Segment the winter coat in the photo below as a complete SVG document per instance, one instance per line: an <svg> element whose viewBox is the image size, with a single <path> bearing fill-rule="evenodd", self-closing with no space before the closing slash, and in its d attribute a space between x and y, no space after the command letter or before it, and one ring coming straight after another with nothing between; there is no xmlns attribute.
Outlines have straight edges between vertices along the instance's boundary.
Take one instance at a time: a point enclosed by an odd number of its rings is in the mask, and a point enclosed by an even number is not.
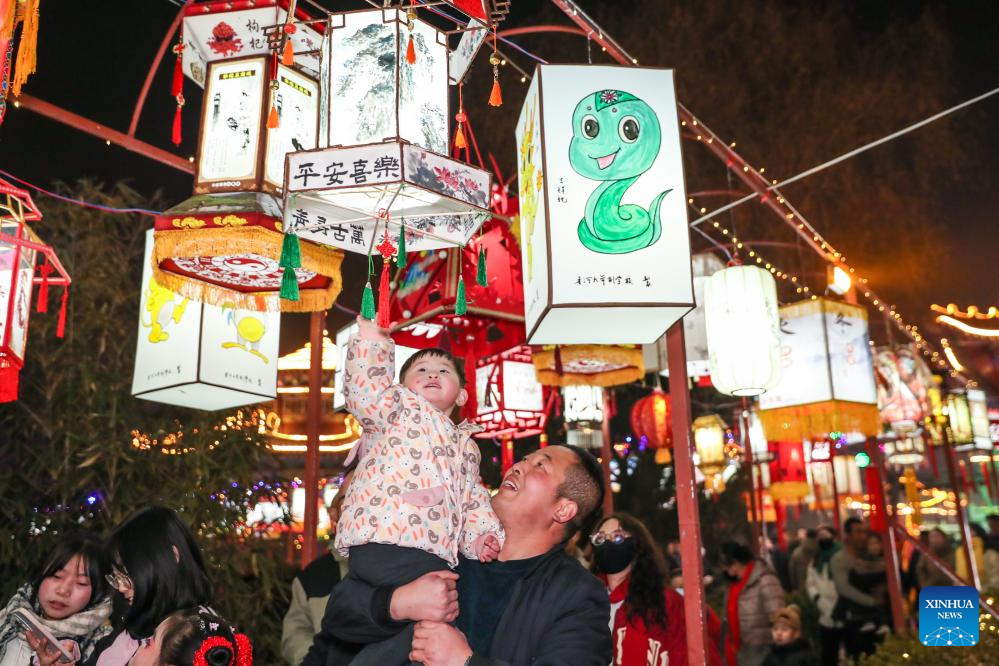
<svg viewBox="0 0 999 666"><path fill-rule="evenodd" d="M451 419L421 396L394 382L394 344L390 341L366 340L353 336L348 343L344 379L346 407L364 427L359 463L345 497L335 541L338 551L346 557L350 547L373 543L387 544L420 549L444 560L452 567L458 563L458 553L474 560L486 534L495 534L502 543L503 530L491 507L490 496L479 477L480 451L469 435L482 428L466 422L456 426Z"/></svg>
<svg viewBox="0 0 999 666"><path fill-rule="evenodd" d="M920 589L930 586L950 586L953 584L951 580L929 557L924 556L919 559L916 570L916 574ZM950 550L944 555L935 554L937 558L953 570L955 567L955 562L956 558L953 550Z"/></svg>
<svg viewBox="0 0 999 666"><path fill-rule="evenodd" d="M623 602L614 611L611 619L614 650L613 666L643 666L651 665L688 666L684 604L683 598L670 587L665 587L663 601L666 614L666 626L647 625L641 617L629 618L626 600L630 582L630 578L622 582L614 589L609 591L612 609L617 602ZM716 614L708 607L707 620L709 643L706 647L708 663L712 666L720 666L721 658L718 648L720 622ZM606 584L606 576L601 576L602 581Z"/></svg>
<svg viewBox="0 0 999 666"><path fill-rule="evenodd" d="M757 560L739 596L737 606L739 625L739 636L740 646L739 663L759 663L764 653L760 648L764 648L772 642L771 629L771 616L785 606L784 591L774 570L763 561ZM728 590L726 590L724 608L728 608Z"/></svg>
<svg viewBox="0 0 999 666"><path fill-rule="evenodd" d="M811 650L809 643L804 638L800 638L784 646L775 645L771 646L770 652L764 660L761 666L811 666L815 662L815 658Z"/></svg>
<svg viewBox="0 0 999 666"><path fill-rule="evenodd" d="M320 631L322 620L328 600L333 588L342 578L343 570L331 551L316 559L302 570L295 578L292 584L292 600L283 621L281 640L281 654L291 666L298 666L303 661L311 646L315 635Z"/></svg>
<svg viewBox="0 0 999 666"><path fill-rule="evenodd" d="M564 551L564 544L559 544L546 553L516 585L511 598L501 617L487 655L476 653L468 661L469 666L539 665L607 666L612 660L612 643L608 624L609 612L608 594L601 582ZM392 590L373 587L349 576L340 583L341 593L331 598L344 603L343 607L329 606L323 622L323 629L315 644L320 645L335 632L338 639L360 643L372 643L392 637L399 631L399 624L392 622L388 611ZM333 666L342 662L323 658L315 648L306 663L310 666ZM461 575L463 566L459 563L457 574Z"/></svg>
<svg viewBox="0 0 999 666"><path fill-rule="evenodd" d="M817 540L814 538L806 538L801 543L794 551L790 557L789 568L790 590L794 592L804 592L806 588L807 571L818 550Z"/></svg>
<svg viewBox="0 0 999 666"><path fill-rule="evenodd" d="M839 597L831 571L831 567L827 564L820 571L813 562L808 568L806 579L806 590L808 598L816 604L819 614L818 622L823 628L836 628L841 626L840 622L833 618L833 613L837 605Z"/></svg>

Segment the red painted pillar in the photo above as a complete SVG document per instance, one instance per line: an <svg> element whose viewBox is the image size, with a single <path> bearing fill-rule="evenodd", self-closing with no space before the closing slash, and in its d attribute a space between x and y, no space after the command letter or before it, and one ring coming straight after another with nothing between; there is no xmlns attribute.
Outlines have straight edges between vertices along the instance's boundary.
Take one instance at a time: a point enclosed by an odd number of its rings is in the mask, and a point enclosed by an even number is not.
<svg viewBox="0 0 999 666"><path fill-rule="evenodd" d="M666 333L669 370L669 385L672 404L672 422L674 437L674 458L681 558L684 586L685 623L689 664L707 664L706 606L703 579L702 543L700 528L697 485L695 481L691 439L691 416L685 353L683 320L675 323Z"/></svg>
<svg viewBox="0 0 999 666"><path fill-rule="evenodd" d="M882 547L886 560L887 585L895 633L900 633L905 630L905 619L898 553L895 534L888 526L896 523L893 510L889 516L884 489L885 474L883 458L880 448L875 441L870 448L875 483L870 488L872 509L876 504L882 518L880 529L876 530L872 519L871 530L879 532L882 539Z"/></svg>
<svg viewBox="0 0 999 666"><path fill-rule="evenodd" d="M602 433L601 452L600 459L603 473L605 490L603 502L603 511L605 516L613 513L613 494L611 486L610 467L609 463L612 457L610 420L611 416L611 406L609 389L603 389L603 410Z"/></svg>
<svg viewBox="0 0 999 666"><path fill-rule="evenodd" d="M306 418L307 422L307 444L304 479L305 491L305 507L303 525L302 567L306 566L316 558L316 535L318 522L319 482L319 440L322 409L322 369L323 331L325 323L325 311L311 313L310 328L310 346L309 389Z"/></svg>

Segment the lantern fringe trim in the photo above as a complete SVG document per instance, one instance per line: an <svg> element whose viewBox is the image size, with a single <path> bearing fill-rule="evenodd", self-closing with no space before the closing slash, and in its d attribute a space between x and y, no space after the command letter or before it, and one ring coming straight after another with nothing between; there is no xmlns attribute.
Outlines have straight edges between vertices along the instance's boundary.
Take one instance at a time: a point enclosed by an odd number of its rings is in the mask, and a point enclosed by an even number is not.
<svg viewBox="0 0 999 666"><path fill-rule="evenodd" d="M876 405L833 400L776 409L759 411L760 420L768 440L787 440L808 439L825 436L832 432L858 432L867 436L877 436L880 431L880 415Z"/></svg>
<svg viewBox="0 0 999 666"><path fill-rule="evenodd" d="M620 385L641 379L645 373L643 358L641 349L636 347L597 345L571 345L559 347L564 371L560 374L555 371L555 349L544 349L534 352L532 359L539 384L550 386L562 386L579 385L605 387ZM583 373L566 370L565 367L584 360L617 367L603 372Z"/></svg>
<svg viewBox="0 0 999 666"><path fill-rule="evenodd" d="M299 301L278 300L278 291L244 293L166 271L160 269L160 263L168 258L250 253L261 254L279 261L284 235L261 228L251 229L219 229L210 231L156 231L152 260L153 275L158 284L194 301L218 305L228 301L234 302L239 308L261 311L312 312L330 308L342 290L341 267L344 255L341 251L307 242L301 242L301 267L329 278L331 284L321 289L301 289Z"/></svg>
<svg viewBox="0 0 999 666"><path fill-rule="evenodd" d="M773 482L768 489L771 496L774 501L799 501L807 497L811 490L809 483L802 481L781 481L777 482Z"/></svg>

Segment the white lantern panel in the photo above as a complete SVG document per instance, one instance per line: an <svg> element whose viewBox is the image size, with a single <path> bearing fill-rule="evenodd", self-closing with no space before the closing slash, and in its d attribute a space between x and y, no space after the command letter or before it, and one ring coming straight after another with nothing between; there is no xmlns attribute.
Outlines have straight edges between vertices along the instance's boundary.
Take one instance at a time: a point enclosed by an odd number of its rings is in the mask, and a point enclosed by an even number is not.
<svg viewBox="0 0 999 666"><path fill-rule="evenodd" d="M346 362L348 343L350 336L356 334L359 326L355 322L339 330L336 335L336 343L340 356L334 375L333 409L337 410L345 408L346 404L343 389L343 375ZM404 363L420 349L400 345L395 345L395 381L400 382L401 369Z"/></svg>
<svg viewBox="0 0 999 666"><path fill-rule="evenodd" d="M752 265L730 267L717 272L708 279L704 289L705 320L710 356L710 371L713 385L723 394L738 396L754 396L765 392L776 384L780 376L780 340L777 293L775 280L769 272Z"/></svg>
<svg viewBox="0 0 999 666"><path fill-rule="evenodd" d="M286 175L285 228L308 240L364 254L381 239L387 220L390 238L396 241L400 224L407 228L407 250L418 251L466 244L489 215L486 209L491 182L488 172L401 142L389 142L346 148L333 148L288 155L288 171Z"/></svg>
<svg viewBox="0 0 999 666"><path fill-rule="evenodd" d="M482 23L473 19L469 21L467 29L463 34L456 48L449 56L449 75L451 84L456 85L462 81L469 67L489 33L487 27Z"/></svg>
<svg viewBox="0 0 999 666"><path fill-rule="evenodd" d="M563 386L564 408L564 415L567 423L599 423L603 421L603 412L604 404L603 389L599 387L585 386L574 386Z"/></svg>
<svg viewBox="0 0 999 666"><path fill-rule="evenodd" d="M549 262L545 247L547 209L544 185L544 169L541 139L540 86L540 77L535 76L532 80L523 105L516 129L516 138L518 153L518 168L521 245L525 302L525 322L537 321L544 312L550 296L548 279Z"/></svg>
<svg viewBox="0 0 999 666"><path fill-rule="evenodd" d="M191 8L183 23L184 48L182 58L184 73L200 86L204 85L207 63L219 60L257 55L270 55L272 51L267 39L266 29L281 30L286 20L287 12L275 3L264 0L256 6L232 11L230 2L228 9L213 12L204 4ZM318 52L322 38L312 26L305 24L297 24L295 33L289 36L295 52L295 64L313 76L317 74L320 62ZM216 6L222 7L227 3L216 3ZM260 7L261 3L272 5Z"/></svg>
<svg viewBox="0 0 999 666"><path fill-rule="evenodd" d="M448 144L448 51L444 36L431 26L416 20L412 32L417 62L411 65L405 61L405 55L410 33L405 27L405 14L395 10L378 9L330 15L329 39L324 41L323 58L329 63L328 70L330 95L324 103L329 135L326 145L352 145L383 141L390 138L402 138L431 150L446 152Z"/></svg>
<svg viewBox="0 0 999 666"><path fill-rule="evenodd" d="M0 243L0 346L4 342L8 320L14 315L11 305L11 291L14 273L14 263L16 255L16 246Z"/></svg>
<svg viewBox="0 0 999 666"><path fill-rule="evenodd" d="M25 357L28 325L31 307L32 283L34 274L35 250L22 247L20 253L13 252L11 256L19 256L19 265L17 269L16 290L11 303L0 298L0 303L10 306L9 334L8 343L12 352L21 359ZM11 287L10 283L13 273L7 278L7 290ZM2 326L0 326L0 342L2 338ZM0 278L1 284L4 278Z"/></svg>
<svg viewBox="0 0 999 666"><path fill-rule="evenodd" d="M975 449L984 450L991 450L993 446L990 435L988 410L986 394L978 389L969 389L966 394L970 413L972 435Z"/></svg>
<svg viewBox="0 0 999 666"><path fill-rule="evenodd" d="M284 184L285 157L288 153L304 150L310 150L317 147L317 124L319 101L318 83L314 80L301 75L292 69L279 65L277 78L279 86L274 95L274 105L279 117L278 127L266 130L268 134L265 163L265 180L280 190Z"/></svg>
<svg viewBox="0 0 999 666"><path fill-rule="evenodd" d="M866 313L862 307L818 299L788 305L780 308L781 356L782 375L779 383L759 398L761 409L771 409L831 400L840 400L868 404L876 404L873 363L869 342Z"/></svg>
<svg viewBox="0 0 999 666"><path fill-rule="evenodd" d="M202 114L200 152L198 159L197 182L231 188L245 182L251 187L255 183L263 117L264 90L267 85L266 57L213 63L209 71Z"/></svg>
<svg viewBox="0 0 999 666"><path fill-rule="evenodd" d="M590 66L540 65L536 73L537 96L529 93L518 124L518 143L526 134L531 117L540 125L540 144L525 152L522 142L517 161L522 183L533 178L547 204L544 217L534 217L534 233L522 233L525 267L544 254L549 264L544 272L535 264L525 278L525 292L529 305L536 289L534 281L547 281L551 289L540 313L528 309L526 323L530 343L651 343L694 305L685 194L672 70L661 69ZM614 307L614 316L593 317L596 307L602 312Z"/></svg>
<svg viewBox="0 0 999 666"><path fill-rule="evenodd" d="M227 304L220 307L201 304L182 297L157 284L152 278L150 265L154 236L151 229L147 236L134 375L132 393L138 398L204 410L220 410L276 398L278 344L280 335L280 313L243 310Z"/></svg>

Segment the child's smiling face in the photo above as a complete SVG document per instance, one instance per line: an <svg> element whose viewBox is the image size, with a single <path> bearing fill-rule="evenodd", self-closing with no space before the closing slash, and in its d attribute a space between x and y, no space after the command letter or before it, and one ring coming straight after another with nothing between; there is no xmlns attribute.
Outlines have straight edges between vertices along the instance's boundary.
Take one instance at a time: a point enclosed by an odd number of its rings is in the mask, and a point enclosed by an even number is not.
<svg viewBox="0 0 999 666"><path fill-rule="evenodd" d="M467 392L461 387L458 372L450 360L442 356L426 355L413 362L401 380L406 388L423 397L435 407L446 414L450 414L454 407L464 405L467 400Z"/></svg>

